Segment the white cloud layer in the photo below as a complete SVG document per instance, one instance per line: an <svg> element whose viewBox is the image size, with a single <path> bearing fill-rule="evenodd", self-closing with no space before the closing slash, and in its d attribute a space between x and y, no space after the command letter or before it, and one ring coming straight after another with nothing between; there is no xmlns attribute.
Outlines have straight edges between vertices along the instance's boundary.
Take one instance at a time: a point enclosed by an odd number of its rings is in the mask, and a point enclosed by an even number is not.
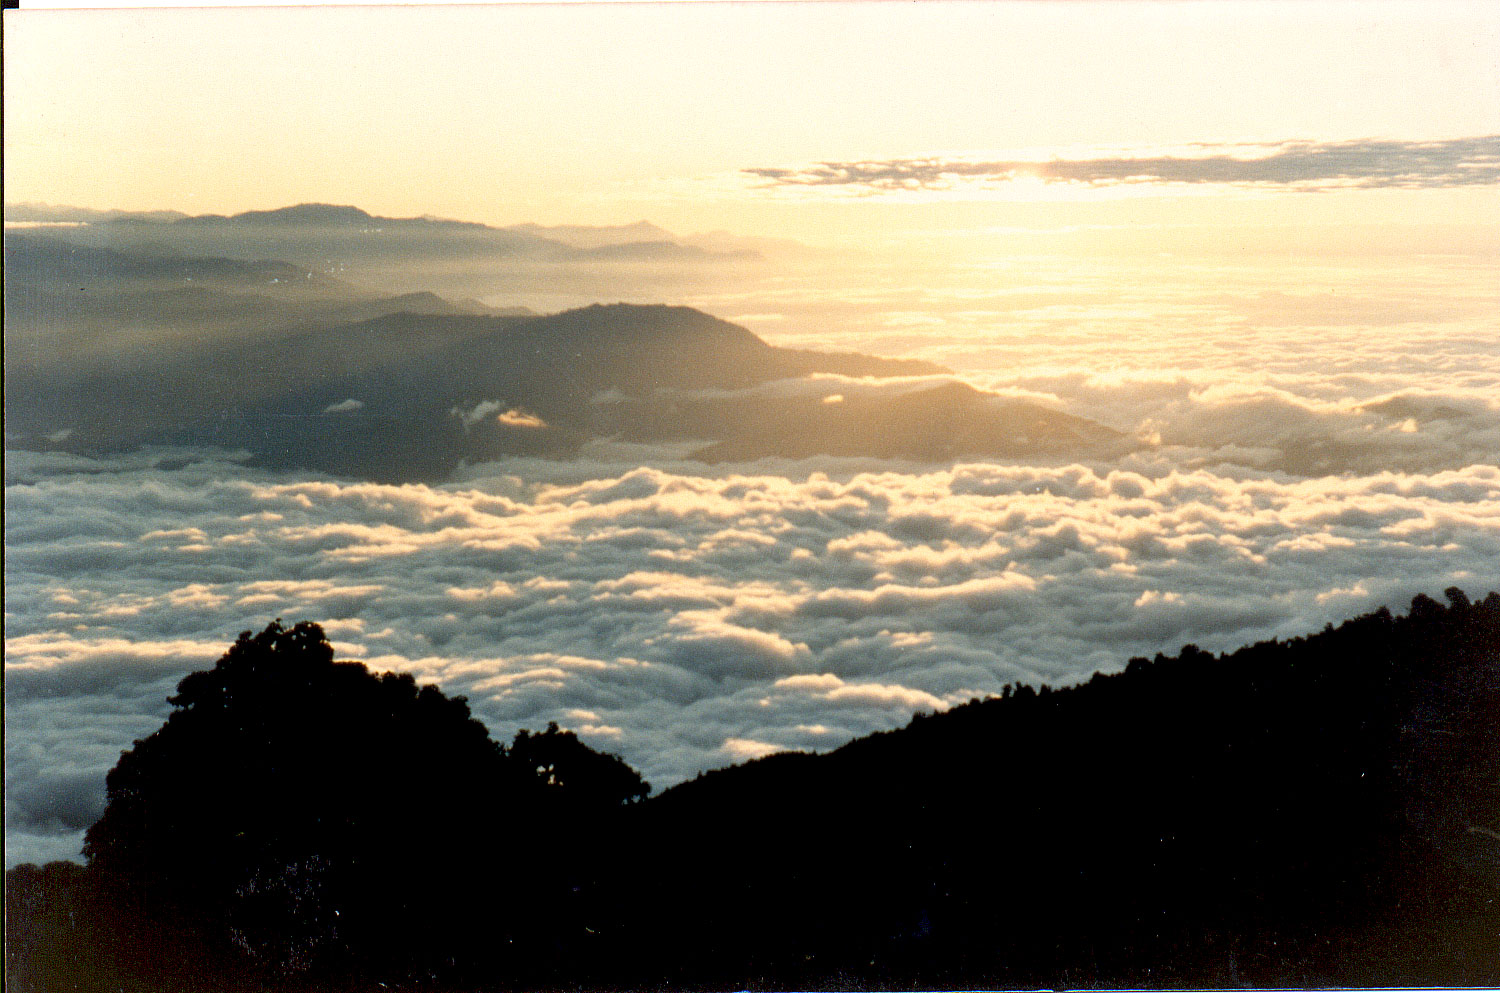
<svg viewBox="0 0 1500 993"><path fill-rule="evenodd" d="M1305 478L1246 469L1190 467L1168 448L1124 466L848 466L842 474L784 467L784 474L682 463L633 469L557 464L551 483L535 462L494 466L446 487L392 486L271 475L202 453L143 453L105 462L27 452L8 454L6 590L7 861L75 855L81 831L101 810L103 776L122 748L160 723L176 680L216 659L237 633L276 618L322 621L341 655L404 671L464 695L499 739L554 719L632 762L660 789L704 769L785 748L824 748L1018 682L1066 683L1190 641L1216 651L1270 636L1295 635L1378 605L1457 584L1477 594L1495 586L1500 555L1500 470L1493 466Z"/></svg>

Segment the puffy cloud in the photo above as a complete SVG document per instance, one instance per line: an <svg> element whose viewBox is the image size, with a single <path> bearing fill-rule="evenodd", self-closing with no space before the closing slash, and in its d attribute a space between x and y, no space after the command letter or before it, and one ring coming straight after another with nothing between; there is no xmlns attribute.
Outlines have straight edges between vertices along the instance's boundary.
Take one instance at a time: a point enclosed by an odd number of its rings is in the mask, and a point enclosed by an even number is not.
<svg viewBox="0 0 1500 993"><path fill-rule="evenodd" d="M851 684L832 674L790 676L777 680L773 685L774 689L788 693L804 693L824 701L856 705L896 706L909 711L929 710L934 711L946 709L945 701L932 694L898 685L871 682Z"/></svg>
<svg viewBox="0 0 1500 993"><path fill-rule="evenodd" d="M450 415L459 419L465 429L469 429L487 419L494 416L507 409L503 402L496 400L486 400L479 403L472 408L466 409L455 406L450 411Z"/></svg>
<svg viewBox="0 0 1500 993"><path fill-rule="evenodd" d="M485 400L468 409L455 406L448 413L460 421L466 432L487 420L510 428L533 429L543 429L549 425L542 418L521 408L510 406L500 400Z"/></svg>
<svg viewBox="0 0 1500 993"><path fill-rule="evenodd" d="M1360 403L1312 401L1284 390L1237 386L1200 388L1160 408L1156 416L1144 420L1139 428L1159 443L1193 449L1193 457L1206 461L1285 470L1306 474L1402 468L1417 471L1444 466L1460 466L1493 460L1500 451L1500 402L1462 395L1434 396L1403 392Z"/></svg>
<svg viewBox="0 0 1500 993"><path fill-rule="evenodd" d="M324 409L324 413L341 413L359 411L366 405L361 401L354 398L347 398L347 399L333 403L328 406Z"/></svg>
<svg viewBox="0 0 1500 993"><path fill-rule="evenodd" d="M511 408L498 415L496 419L498 423L511 427L528 428L544 428L548 425L542 418L518 408Z"/></svg>
<svg viewBox="0 0 1500 993"><path fill-rule="evenodd" d="M1360 140L1337 142L1290 141L1269 145L1200 145L1169 154L1130 154L1030 160L993 160L933 157L850 161L825 161L797 168L757 167L742 170L766 187L837 187L869 192L948 189L966 182L996 183L1032 177L1050 183L1072 183L1096 186L1128 184L1212 184L1295 189L1360 188L1423 189L1500 184L1500 135L1430 141Z"/></svg>
<svg viewBox="0 0 1500 993"><path fill-rule="evenodd" d="M773 744L744 738L728 738L721 747L723 752L736 762L760 758L784 750Z"/></svg>

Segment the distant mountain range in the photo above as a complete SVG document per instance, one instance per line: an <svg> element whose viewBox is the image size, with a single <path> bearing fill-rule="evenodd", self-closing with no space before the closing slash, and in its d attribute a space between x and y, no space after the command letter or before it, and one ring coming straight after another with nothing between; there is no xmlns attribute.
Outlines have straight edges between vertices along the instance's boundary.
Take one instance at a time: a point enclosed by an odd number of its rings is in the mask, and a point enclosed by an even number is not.
<svg viewBox="0 0 1500 993"><path fill-rule="evenodd" d="M506 227L431 217L394 218L375 215L352 205L306 203L277 209L247 211L231 215L212 214L188 215L173 211L130 212L25 204L6 206L6 220L12 223L73 226L64 229L68 240L98 247L189 253L244 259L272 256L305 262L334 261L347 265L400 255L449 257L476 253L519 257L558 264L587 261L639 261L709 263L717 261L752 261L761 257L756 247L770 242L713 235L698 245L648 222L602 227L521 225Z"/></svg>
<svg viewBox="0 0 1500 993"><path fill-rule="evenodd" d="M170 222L191 216L183 212L172 210L132 211L113 209L104 210L64 205L28 202L4 204L4 219L6 223L27 224L80 224L101 223L123 219L146 221Z"/></svg>
<svg viewBox="0 0 1500 993"><path fill-rule="evenodd" d="M581 249L597 249L628 245L657 244L671 242L705 251L709 257L753 259L762 255L805 255L810 251L809 247L790 239L738 236L722 231L683 235L677 235L648 221L643 220L629 224L610 226L587 226L573 225L545 226L532 223L508 226L505 230L560 242Z"/></svg>
<svg viewBox="0 0 1500 993"><path fill-rule="evenodd" d="M379 479L441 479L460 465L516 454L570 455L591 439L701 442L698 458L714 461L843 454L939 461L966 456L1088 456L1121 449L1127 441L1103 426L1031 403L1001 398L937 376L946 371L927 363L773 347L744 328L688 308L616 304L541 316L423 293L379 295L303 265L277 261L153 254L18 234L6 239L7 444L88 452L126 449L145 444L212 444L247 450L266 465L318 469ZM277 212L275 224L356 225L377 220L358 210L310 205ZM852 391L817 373L889 381ZM193 222L209 226L262 224L239 217Z"/></svg>
<svg viewBox="0 0 1500 993"><path fill-rule="evenodd" d="M631 224L599 227L576 225L545 226L532 223L510 226L508 230L557 241L580 248L594 248L623 244L674 240L675 236L669 231L647 221L643 220Z"/></svg>

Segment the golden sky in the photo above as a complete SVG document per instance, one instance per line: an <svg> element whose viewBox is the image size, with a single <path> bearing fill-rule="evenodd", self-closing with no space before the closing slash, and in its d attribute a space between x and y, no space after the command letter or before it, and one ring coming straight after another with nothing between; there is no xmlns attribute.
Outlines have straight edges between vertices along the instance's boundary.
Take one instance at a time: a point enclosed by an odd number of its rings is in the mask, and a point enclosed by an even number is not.
<svg viewBox="0 0 1500 993"><path fill-rule="evenodd" d="M1150 185L1129 189L1029 183L900 195L843 187L759 188L742 170L922 158L1076 158L1244 142L1438 141L1500 134L1500 6L1483 3L977 3L661 4L5 11L6 200L224 213L308 201L352 203L384 215L434 214L497 223L623 223L645 217L681 232L719 228L829 242L901 231L1041 224L1131 223L1140 217L1185 223L1487 223L1500 219L1493 185L1306 195L1278 191Z"/></svg>

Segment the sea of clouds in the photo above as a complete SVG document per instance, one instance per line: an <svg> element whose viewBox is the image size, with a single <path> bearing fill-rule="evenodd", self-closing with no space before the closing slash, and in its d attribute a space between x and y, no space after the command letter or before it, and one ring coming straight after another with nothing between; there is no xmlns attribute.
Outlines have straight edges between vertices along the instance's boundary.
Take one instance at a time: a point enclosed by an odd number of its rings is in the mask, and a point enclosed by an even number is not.
<svg viewBox="0 0 1500 993"><path fill-rule="evenodd" d="M1023 289L981 293L975 272L914 291L870 281L838 311L804 287L697 303L743 322L778 343L865 350L945 361L973 383L1097 419L1140 440L1136 453L1108 463L922 465L832 459L707 466L671 450L596 443L571 462L520 459L467 468L446 484L398 486L266 472L223 450L150 450L102 458L8 451L6 461L6 863L77 857L83 831L104 808L103 777L125 746L159 726L178 679L215 661L237 634L278 618L321 622L342 656L405 672L464 696L498 740L554 720L639 768L658 790L715 767L782 749L823 749L1020 682L1066 684L1190 642L1218 652L1263 638L1296 636L1370 609L1457 585L1478 596L1500 585L1500 361L1492 271L1442 261L1401 265L1402 287L1380 283L1369 267L1313 266L1271 288L1254 272L1129 280L1114 272L1036 268ZM839 383L838 391L917 388L907 384Z"/></svg>
<svg viewBox="0 0 1500 993"><path fill-rule="evenodd" d="M1447 471L1311 478L1180 469L1164 459L1138 458L1127 467L959 465L936 469L712 475L644 468L572 483L483 474L440 488L279 477L200 453L156 452L103 461L12 453L7 499L6 753L8 856L12 860L76 855L80 833L102 810L102 777L125 745L159 725L177 679L214 661L239 630L258 629L273 617L320 620L342 656L417 675L463 695L498 738L555 720L635 764L659 788L728 762L787 748L822 748L1021 682L1063 684L1190 641L1216 651L1266 637L1296 635L1378 605L1455 584L1484 593L1500 560L1500 469L1482 464Z"/></svg>

